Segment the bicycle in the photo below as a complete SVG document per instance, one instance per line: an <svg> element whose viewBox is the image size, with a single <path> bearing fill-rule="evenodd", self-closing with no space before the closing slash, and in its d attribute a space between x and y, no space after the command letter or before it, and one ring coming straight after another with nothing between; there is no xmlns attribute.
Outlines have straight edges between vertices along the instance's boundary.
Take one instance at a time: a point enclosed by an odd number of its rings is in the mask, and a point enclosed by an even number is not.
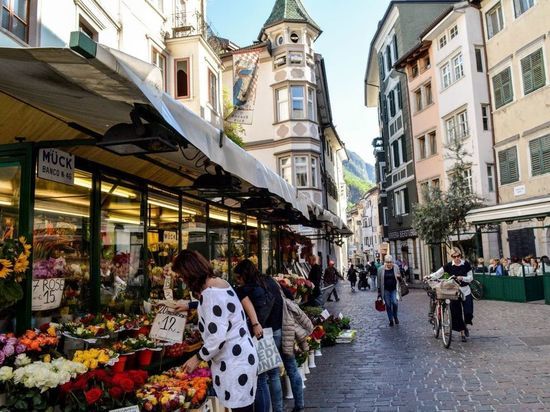
<svg viewBox="0 0 550 412"><path fill-rule="evenodd" d="M427 288L427 293L430 298L430 304L429 321L432 325L432 327L434 338L438 339L440 334L441 334L443 346L447 349L450 347L452 340L452 317L450 307L451 300L460 298L461 292L451 294L440 288L437 291L435 285L440 282L430 284L429 282Z"/></svg>
<svg viewBox="0 0 550 412"><path fill-rule="evenodd" d="M472 295L475 300L480 300L483 298L484 292L483 285L478 281L474 279L470 283L470 287Z"/></svg>

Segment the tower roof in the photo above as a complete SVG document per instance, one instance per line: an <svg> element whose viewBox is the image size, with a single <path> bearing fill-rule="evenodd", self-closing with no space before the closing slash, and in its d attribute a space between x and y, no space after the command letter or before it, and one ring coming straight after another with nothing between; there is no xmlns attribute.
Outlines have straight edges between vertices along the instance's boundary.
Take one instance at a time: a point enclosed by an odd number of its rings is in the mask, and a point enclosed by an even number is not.
<svg viewBox="0 0 550 412"><path fill-rule="evenodd" d="M282 22L296 22L307 23L320 32L322 31L319 27L309 15L302 4L301 0L277 0L269 17L264 24L262 32L267 28Z"/></svg>

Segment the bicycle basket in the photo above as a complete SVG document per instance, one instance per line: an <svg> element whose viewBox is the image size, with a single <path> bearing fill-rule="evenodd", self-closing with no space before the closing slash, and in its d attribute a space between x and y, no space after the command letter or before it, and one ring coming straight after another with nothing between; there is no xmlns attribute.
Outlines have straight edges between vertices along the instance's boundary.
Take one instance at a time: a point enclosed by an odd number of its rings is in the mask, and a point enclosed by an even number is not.
<svg viewBox="0 0 550 412"><path fill-rule="evenodd" d="M455 281L451 280L452 281L443 281L434 287L436 294L436 299L442 299L457 300L461 299L462 294L459 285Z"/></svg>

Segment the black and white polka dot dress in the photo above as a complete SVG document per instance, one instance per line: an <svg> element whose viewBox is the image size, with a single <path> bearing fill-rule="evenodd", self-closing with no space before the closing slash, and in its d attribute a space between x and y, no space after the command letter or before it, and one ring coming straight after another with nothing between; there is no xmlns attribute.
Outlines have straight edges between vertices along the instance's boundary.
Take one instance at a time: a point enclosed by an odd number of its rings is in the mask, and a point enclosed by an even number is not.
<svg viewBox="0 0 550 412"><path fill-rule="evenodd" d="M213 383L217 396L224 407L233 408L244 407L250 405L254 402L257 380L258 357L253 343L247 328L245 313L235 291L230 287L225 289L217 288L208 288L203 291L198 308L199 322L199 329L204 343L199 353L202 359L211 361L211 367Z"/></svg>

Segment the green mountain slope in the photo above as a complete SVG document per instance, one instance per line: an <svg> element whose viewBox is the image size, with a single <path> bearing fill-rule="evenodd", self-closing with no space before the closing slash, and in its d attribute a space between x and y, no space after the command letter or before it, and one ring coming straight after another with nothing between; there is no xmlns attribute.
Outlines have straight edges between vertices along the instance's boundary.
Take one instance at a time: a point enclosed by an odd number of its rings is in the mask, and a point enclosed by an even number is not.
<svg viewBox="0 0 550 412"><path fill-rule="evenodd" d="M349 160L344 162L344 178L347 185L347 191L348 203L355 204L361 197L367 191L374 186L375 174L373 166L367 163L356 153L348 150Z"/></svg>

